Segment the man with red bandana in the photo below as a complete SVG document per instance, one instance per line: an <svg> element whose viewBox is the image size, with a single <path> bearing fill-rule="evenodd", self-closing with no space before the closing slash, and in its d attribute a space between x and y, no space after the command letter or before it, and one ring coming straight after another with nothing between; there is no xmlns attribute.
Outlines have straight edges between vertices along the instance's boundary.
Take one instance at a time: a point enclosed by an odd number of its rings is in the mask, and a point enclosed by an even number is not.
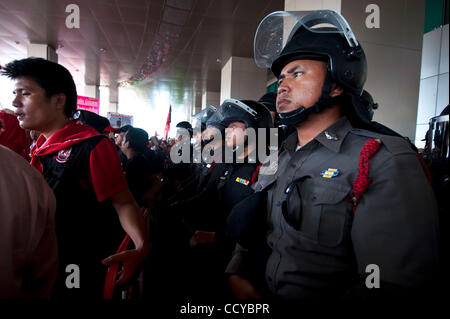
<svg viewBox="0 0 450 319"><path fill-rule="evenodd" d="M22 128L40 131L41 135L31 151L31 164L42 172L47 182L53 190L57 199L56 228L60 260L59 271L54 295L58 298L101 298L106 269L105 264L122 263L123 269L116 283L120 285L130 280L136 273L149 251L149 246L143 219L135 202L128 189L116 150L112 142L93 128L71 119L76 109L77 95L75 85L69 71L59 64L38 58L28 58L21 60L16 60L6 65L2 73L15 81L13 105L16 109L15 113ZM113 253L120 243L123 234L121 228L131 237L136 248L105 258ZM114 210L119 218L115 217Z"/></svg>

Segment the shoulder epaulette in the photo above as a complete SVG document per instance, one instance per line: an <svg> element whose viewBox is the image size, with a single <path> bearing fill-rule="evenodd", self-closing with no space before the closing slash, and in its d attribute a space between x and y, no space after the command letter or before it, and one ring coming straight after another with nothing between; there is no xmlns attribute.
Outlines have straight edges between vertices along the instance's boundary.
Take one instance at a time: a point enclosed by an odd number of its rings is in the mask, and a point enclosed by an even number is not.
<svg viewBox="0 0 450 319"><path fill-rule="evenodd" d="M405 154L409 153L413 154L414 152L406 139L402 138L402 137L386 135L366 130L362 129L356 129L356 128L351 131L353 134L370 138L379 139L381 142L389 152L395 155L401 154Z"/></svg>

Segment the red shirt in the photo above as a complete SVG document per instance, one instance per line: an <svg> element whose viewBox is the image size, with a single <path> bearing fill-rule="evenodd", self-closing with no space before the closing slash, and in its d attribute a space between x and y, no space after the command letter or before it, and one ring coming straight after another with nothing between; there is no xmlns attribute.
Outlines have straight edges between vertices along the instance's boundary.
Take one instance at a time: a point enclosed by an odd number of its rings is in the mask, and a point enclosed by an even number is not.
<svg viewBox="0 0 450 319"><path fill-rule="evenodd" d="M117 151L113 143L107 138L102 136L94 129L77 121L71 121L62 129L53 134L48 140L41 134L31 152L32 157L31 164L43 172L49 185L55 190L65 180L74 178L71 172L78 172L75 174L83 180L84 175L88 179L80 183L87 187L86 183L91 182L98 201L101 202L117 193L128 189L125 177L123 173ZM83 163L87 160L86 156L89 156L89 172L84 171L87 169ZM44 170L40 160L45 158L45 168ZM76 185L66 185L69 187L76 187ZM99 137L94 140L93 137Z"/></svg>

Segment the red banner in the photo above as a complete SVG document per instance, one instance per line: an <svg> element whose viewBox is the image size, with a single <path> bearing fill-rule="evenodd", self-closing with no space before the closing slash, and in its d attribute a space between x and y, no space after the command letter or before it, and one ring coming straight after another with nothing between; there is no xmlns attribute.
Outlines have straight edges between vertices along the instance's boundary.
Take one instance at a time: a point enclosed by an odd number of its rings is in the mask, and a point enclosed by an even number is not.
<svg viewBox="0 0 450 319"><path fill-rule="evenodd" d="M170 129L171 115L171 106L170 104L168 116L167 117L165 129L163 135L163 139L167 141L168 134Z"/></svg>

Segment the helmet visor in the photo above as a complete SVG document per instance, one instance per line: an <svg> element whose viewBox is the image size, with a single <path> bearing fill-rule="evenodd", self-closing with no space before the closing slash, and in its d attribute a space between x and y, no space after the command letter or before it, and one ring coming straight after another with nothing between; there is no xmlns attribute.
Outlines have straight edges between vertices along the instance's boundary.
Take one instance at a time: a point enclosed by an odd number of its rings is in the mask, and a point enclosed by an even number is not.
<svg viewBox="0 0 450 319"><path fill-rule="evenodd" d="M304 27L312 32L319 33L333 33L342 34L347 41L350 47L357 47L358 43L347 21L338 13L332 10L320 10L316 11L276 11L266 16L260 23L255 34L254 45L254 58L257 66L264 68L270 68L272 63L280 54L285 46L300 27Z"/></svg>
<svg viewBox="0 0 450 319"><path fill-rule="evenodd" d="M244 103L236 99L226 99L221 105L210 119L208 120L207 125L216 125L218 124L226 128L231 122L239 121L244 122L247 126L257 116L257 112Z"/></svg>
<svg viewBox="0 0 450 319"><path fill-rule="evenodd" d="M217 111L217 108L211 105L192 116L192 126L195 127L200 127L202 123L205 124L206 124L207 120Z"/></svg>

